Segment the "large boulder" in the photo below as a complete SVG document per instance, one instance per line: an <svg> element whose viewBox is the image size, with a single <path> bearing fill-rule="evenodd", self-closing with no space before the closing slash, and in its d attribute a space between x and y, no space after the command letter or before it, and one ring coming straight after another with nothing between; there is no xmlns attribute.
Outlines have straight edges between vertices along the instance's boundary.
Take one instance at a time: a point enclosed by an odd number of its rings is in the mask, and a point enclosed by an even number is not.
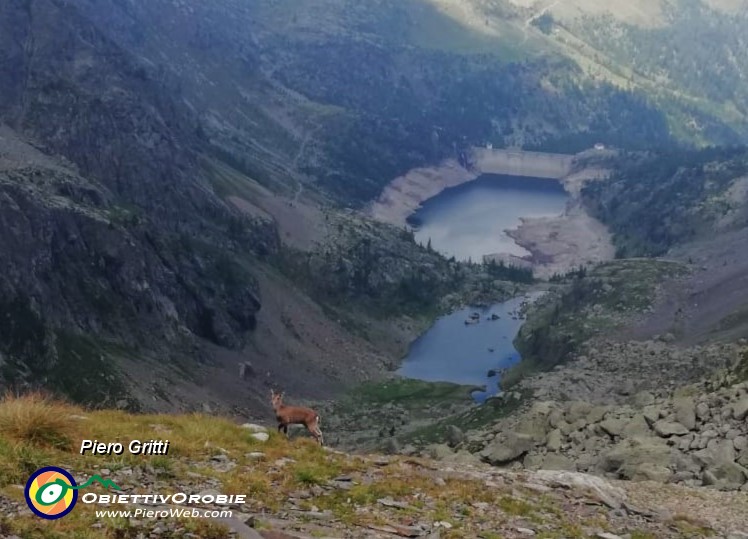
<svg viewBox="0 0 748 539"><path fill-rule="evenodd" d="M742 422L748 415L748 397L746 397L733 404L732 409L732 417L737 420Z"/></svg>
<svg viewBox="0 0 748 539"><path fill-rule="evenodd" d="M632 417L625 426L622 436L627 438L646 437L651 435L651 429L643 414L637 414Z"/></svg>
<svg viewBox="0 0 748 539"><path fill-rule="evenodd" d="M748 469L734 462L726 462L717 466L711 467L704 471L702 478L705 485L715 486L722 489L732 490L741 488L745 484L748 479Z"/></svg>
<svg viewBox="0 0 748 539"><path fill-rule="evenodd" d="M454 425L450 425L447 429L446 436L448 445L451 447L455 447L466 441L466 437L463 431L458 427Z"/></svg>
<svg viewBox="0 0 748 539"><path fill-rule="evenodd" d="M592 409L592 405L586 402L578 401L570 403L566 411L565 417L567 422L573 424L578 421L582 419L586 419L588 415Z"/></svg>
<svg viewBox="0 0 748 539"><path fill-rule="evenodd" d="M546 438L549 428L547 419L547 415L544 415L530 412L524 416L516 427L515 432L528 436L536 443L544 442Z"/></svg>
<svg viewBox="0 0 748 539"><path fill-rule="evenodd" d="M493 465L505 465L517 460L528 452L534 445L533 438L527 435L514 432L509 432L503 439L497 438L482 450L480 455L483 460Z"/></svg>
<svg viewBox="0 0 748 539"><path fill-rule="evenodd" d="M448 458L453 455L453 451L445 444L433 444L428 446L425 450L426 454L432 458L436 460L443 460Z"/></svg>
<svg viewBox="0 0 748 539"><path fill-rule="evenodd" d="M631 470L629 479L636 481L654 481L664 483L668 482L673 473L668 467L649 463L642 463L632 468Z"/></svg>
<svg viewBox="0 0 748 539"><path fill-rule="evenodd" d="M559 451L561 447L562 443L562 435L560 429L553 429L548 435L546 439L546 446L548 451L555 452Z"/></svg>
<svg viewBox="0 0 748 539"><path fill-rule="evenodd" d="M707 421L711 416L711 412L709 407L706 402L699 402L696 407L695 412L698 419L703 422Z"/></svg>
<svg viewBox="0 0 748 539"><path fill-rule="evenodd" d="M674 451L664 442L656 438L634 438L624 440L603 454L598 463L598 469L603 472L613 474L619 477L627 479L642 478L647 475L654 475L653 470L659 470L663 468L668 468L674 456Z"/></svg>
<svg viewBox="0 0 748 539"><path fill-rule="evenodd" d="M599 477L581 473L561 471L540 470L534 474L536 479L546 484L552 488L564 488L582 492L595 499L612 509L620 509L627 501L627 494L622 488L613 485L604 479Z"/></svg>
<svg viewBox="0 0 748 539"><path fill-rule="evenodd" d="M700 450L693 453L693 456L700 465L705 468L714 468L721 465L734 462L736 458L736 453L732 441L714 438L708 441L706 448Z"/></svg>
<svg viewBox="0 0 748 539"><path fill-rule="evenodd" d="M549 453L545 455L542 465L542 468L546 470L571 471L576 471L576 465L570 458L560 454Z"/></svg>
<svg viewBox="0 0 748 539"><path fill-rule="evenodd" d="M638 408L642 408L646 406L652 405L655 401L654 395L648 391L643 391L638 393L633 397L632 401L634 406Z"/></svg>
<svg viewBox="0 0 748 539"><path fill-rule="evenodd" d="M680 436L688 434L689 430L683 425L677 422L673 422L665 420L659 420L653 426L655 432L660 436L664 438L668 438L675 435Z"/></svg>
<svg viewBox="0 0 748 539"><path fill-rule="evenodd" d="M680 398L675 400L675 420L689 430L694 430L696 426L696 406L693 399L688 397Z"/></svg>
<svg viewBox="0 0 748 539"><path fill-rule="evenodd" d="M607 434L612 437L619 437L622 435L627 424L624 419L616 418L607 418L599 424L600 429Z"/></svg>

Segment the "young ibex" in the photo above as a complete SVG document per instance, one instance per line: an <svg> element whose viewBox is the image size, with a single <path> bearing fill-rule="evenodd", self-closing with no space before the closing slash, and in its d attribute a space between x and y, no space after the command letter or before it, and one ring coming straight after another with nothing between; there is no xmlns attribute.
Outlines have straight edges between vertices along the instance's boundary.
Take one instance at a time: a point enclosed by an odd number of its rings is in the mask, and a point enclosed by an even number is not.
<svg viewBox="0 0 748 539"><path fill-rule="evenodd" d="M303 424L320 445L323 445L323 437L319 427L320 419L319 415L314 411L306 407L287 406L283 404L283 393L278 393L271 389L271 403L278 422L278 431L282 432L288 436L288 426L291 424Z"/></svg>

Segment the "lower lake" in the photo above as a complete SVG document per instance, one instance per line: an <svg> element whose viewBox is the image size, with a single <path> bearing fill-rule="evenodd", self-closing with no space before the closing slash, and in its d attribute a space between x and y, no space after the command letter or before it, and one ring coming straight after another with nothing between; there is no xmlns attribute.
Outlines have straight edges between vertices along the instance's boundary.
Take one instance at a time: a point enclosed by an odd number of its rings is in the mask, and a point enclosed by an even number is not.
<svg viewBox="0 0 748 539"><path fill-rule="evenodd" d="M439 381L486 387L485 391L476 391L473 395L476 401L481 402L486 398L497 393L501 370L513 365L521 358L512 344L523 322L520 313L523 304L534 301L542 293L533 293L485 308L470 308L461 310L438 319L430 329L413 343L398 373L405 377L429 381Z"/></svg>

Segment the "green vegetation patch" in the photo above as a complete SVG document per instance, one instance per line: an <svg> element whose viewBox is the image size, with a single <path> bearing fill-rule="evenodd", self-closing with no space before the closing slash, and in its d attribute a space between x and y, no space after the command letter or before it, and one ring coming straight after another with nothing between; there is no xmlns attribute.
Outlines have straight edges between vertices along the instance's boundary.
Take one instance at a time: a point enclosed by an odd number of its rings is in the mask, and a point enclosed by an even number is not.
<svg viewBox="0 0 748 539"><path fill-rule="evenodd" d="M420 446L437 443L444 443L448 438L448 431L451 426L457 427L464 431L470 431L479 430L489 425L493 425L499 420L519 409L529 396L529 393L521 392L511 392L498 397L491 398L481 405L474 405L465 410L413 430L400 437L401 441L411 443Z"/></svg>
<svg viewBox="0 0 748 539"><path fill-rule="evenodd" d="M470 392L474 387L442 382L433 382L411 379L396 379L385 382L375 383L368 383L358 387L351 393L349 398L361 404L375 405L388 403L401 405L410 409L415 409L448 401L457 402L468 402L470 398Z"/></svg>
<svg viewBox="0 0 748 539"><path fill-rule="evenodd" d="M602 264L589 273L575 272L574 277L548 294L534 305L528 313L527 321L515 340L515 346L522 356L522 361L508 372L501 382L504 387L511 387L532 372L548 370L565 361L587 340L606 331L613 331L622 324L647 309L655 298L657 286L665 279L685 274L687 268L679 263L655 260L637 259L633 260L623 260Z"/></svg>
<svg viewBox="0 0 748 539"><path fill-rule="evenodd" d="M585 203L592 213L606 224L614 234L614 243L619 257L660 256L674 246L713 232L715 222L743 203L724 196L735 180L748 175L748 151L737 149L709 149L698 152L678 151L656 155L622 154L614 165L615 172L608 181L590 183L582 192Z"/></svg>

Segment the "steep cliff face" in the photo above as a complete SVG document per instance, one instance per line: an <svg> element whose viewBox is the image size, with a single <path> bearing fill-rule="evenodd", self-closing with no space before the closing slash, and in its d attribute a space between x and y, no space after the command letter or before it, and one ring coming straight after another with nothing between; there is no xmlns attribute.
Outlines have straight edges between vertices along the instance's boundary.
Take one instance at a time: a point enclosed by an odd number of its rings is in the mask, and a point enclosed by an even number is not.
<svg viewBox="0 0 748 539"><path fill-rule="evenodd" d="M252 204L269 200L288 215L295 209L246 174L208 156L212 142L205 139L206 117L196 117L185 95L199 95L185 83L185 94L173 82L176 78L112 41L80 11L82 3L53 0L7 1L0 8L0 163L0 311L0 387L44 387L96 406L123 405L161 410L220 409L246 415L262 415L267 387L274 384L304 397L323 397L341 386L382 372L387 360L363 338L355 335L278 271L280 237L272 215Z"/></svg>
<svg viewBox="0 0 748 539"><path fill-rule="evenodd" d="M176 224L178 216L187 217L186 212L216 210L221 205L215 197L211 197L195 172L196 158L192 150L197 141L197 124L185 106L180 103L178 90L157 81L153 68L118 47L80 14L73 3L51 0L13 1L3 3L0 19L3 23L1 69L10 76L3 76L0 111L4 121L20 132L46 144L48 152L64 156L76 165L81 174L100 182L122 199L148 210L151 215L162 215Z"/></svg>
<svg viewBox="0 0 748 539"><path fill-rule="evenodd" d="M1 348L4 356L3 378L6 384L45 383L58 389L71 383L112 389L94 393L90 400L100 404L124 391L115 367L106 363L103 343L110 340L135 352L140 348L163 352L200 338L228 348L241 348L260 308L259 287L251 273L252 257L277 249L277 236L272 227L237 216L211 191L198 166L196 123L173 90L157 83L149 71L83 19L71 3L41 0L5 2L0 8L0 72L0 122L6 124L0 136L0 206L2 266L0 297L6 316ZM232 257L232 251L242 251L243 257ZM94 381L106 377L107 385Z"/></svg>
<svg viewBox="0 0 748 539"><path fill-rule="evenodd" d="M79 386L78 397L102 384L111 388L92 391L91 400L103 403L121 390L116 369L104 360L108 340L135 352L141 348L165 352L170 347L181 347L190 335L231 348L241 347L244 332L254 327L260 305L258 285L245 266L227 257L217 257L196 248L177 248L176 240L161 231L147 219L116 205L116 197L104 187L55 162L20 140L7 126L0 131L0 202L1 250L0 302L4 315L0 349L5 357L2 376L7 384L44 383L56 389Z"/></svg>

